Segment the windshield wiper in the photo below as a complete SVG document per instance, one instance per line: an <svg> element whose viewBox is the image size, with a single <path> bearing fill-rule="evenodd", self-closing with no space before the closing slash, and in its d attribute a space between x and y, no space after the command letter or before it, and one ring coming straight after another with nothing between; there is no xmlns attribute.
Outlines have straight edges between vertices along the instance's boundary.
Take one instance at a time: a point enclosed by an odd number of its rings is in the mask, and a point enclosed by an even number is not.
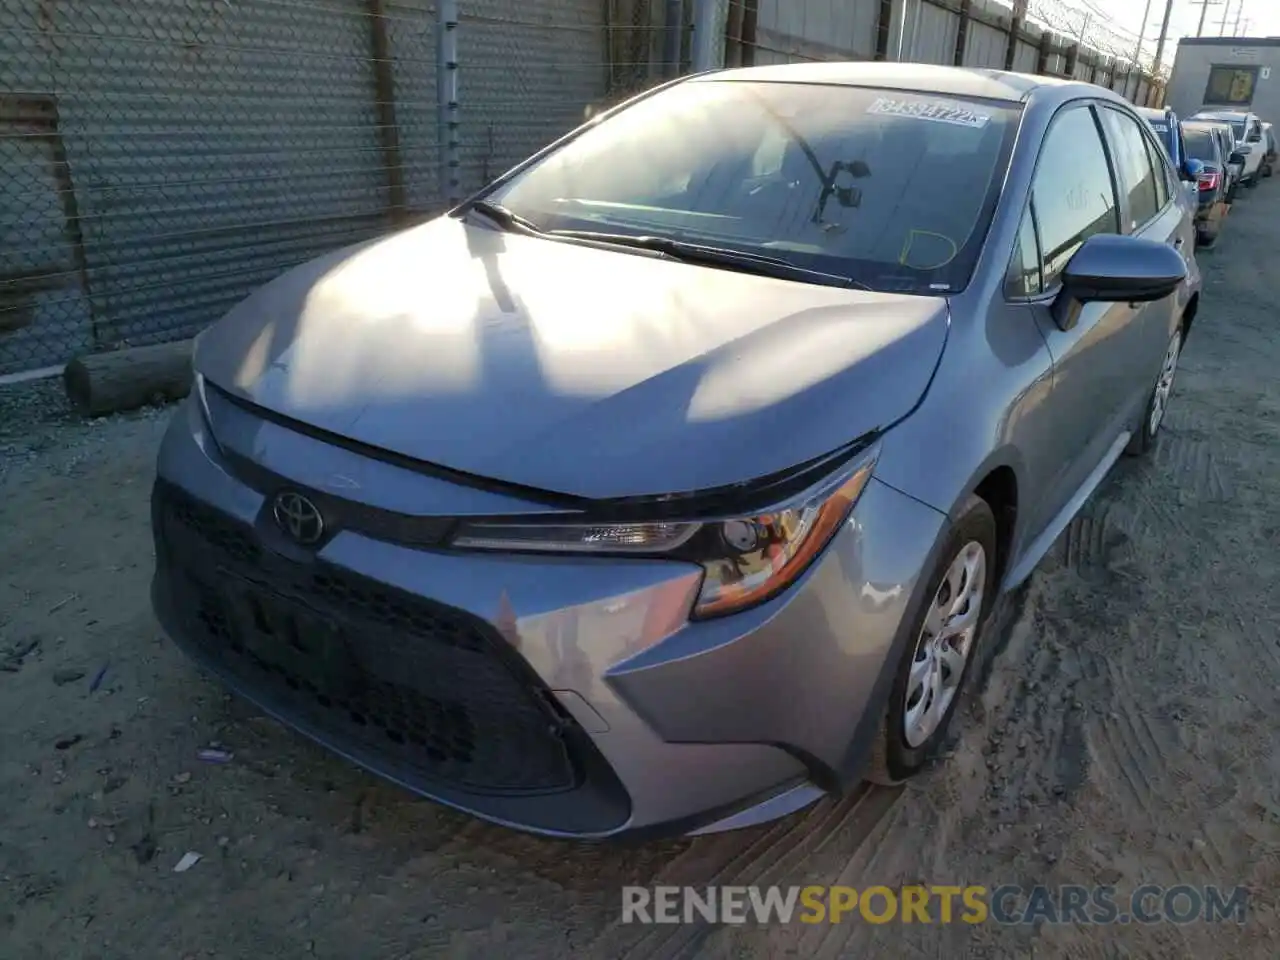
<svg viewBox="0 0 1280 960"><path fill-rule="evenodd" d="M542 235L543 231L531 221L517 214L500 204L481 199L473 201L466 206L463 212L477 211L506 231L534 235Z"/></svg>
<svg viewBox="0 0 1280 960"><path fill-rule="evenodd" d="M683 262L725 268L780 279L795 280L871 289L860 282L846 276L800 267L782 258L657 236L636 236L603 232L576 230L552 230L545 235L555 238L603 243L649 250Z"/></svg>

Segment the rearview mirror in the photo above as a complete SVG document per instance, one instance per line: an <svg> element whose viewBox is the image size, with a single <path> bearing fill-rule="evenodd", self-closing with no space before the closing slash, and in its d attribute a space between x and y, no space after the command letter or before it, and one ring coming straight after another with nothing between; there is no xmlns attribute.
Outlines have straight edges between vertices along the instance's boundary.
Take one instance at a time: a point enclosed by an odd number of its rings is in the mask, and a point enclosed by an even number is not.
<svg viewBox="0 0 1280 960"><path fill-rule="evenodd" d="M1060 330L1070 330L1076 325L1082 306L1090 302L1121 302L1140 303L1160 300L1172 294L1186 278L1187 270L1183 257L1170 244L1119 234L1097 234L1085 242L1068 263L1062 275L1062 288L1053 305L1053 318Z"/></svg>

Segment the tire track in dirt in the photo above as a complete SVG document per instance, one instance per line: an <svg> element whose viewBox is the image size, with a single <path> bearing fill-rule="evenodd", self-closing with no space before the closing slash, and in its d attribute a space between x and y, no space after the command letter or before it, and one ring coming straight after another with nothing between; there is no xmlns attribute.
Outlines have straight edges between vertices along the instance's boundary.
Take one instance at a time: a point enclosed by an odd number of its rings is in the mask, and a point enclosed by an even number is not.
<svg viewBox="0 0 1280 960"><path fill-rule="evenodd" d="M749 885L757 886L820 883L823 870L838 870L847 860L846 851L857 850L877 821L895 802L900 791L861 784L839 802L824 801L770 826L746 832L755 836L745 844L742 832L697 839L682 854L666 866L652 882L656 885L722 886ZM722 929L702 922L670 926L631 927L616 921L591 947L592 954L630 960L692 956L723 933Z"/></svg>
<svg viewBox="0 0 1280 960"><path fill-rule="evenodd" d="M1111 778L1127 787L1132 809L1142 818L1156 819L1155 798L1161 794L1159 787L1169 776L1178 777L1182 771L1165 766L1164 758L1178 755L1181 746L1175 733L1163 728L1157 734L1148 713L1135 709L1134 702L1141 694L1126 672L1122 658L1104 657L1085 652L1091 674L1096 675L1097 695L1108 710L1090 728L1090 740L1098 762L1110 770Z"/></svg>

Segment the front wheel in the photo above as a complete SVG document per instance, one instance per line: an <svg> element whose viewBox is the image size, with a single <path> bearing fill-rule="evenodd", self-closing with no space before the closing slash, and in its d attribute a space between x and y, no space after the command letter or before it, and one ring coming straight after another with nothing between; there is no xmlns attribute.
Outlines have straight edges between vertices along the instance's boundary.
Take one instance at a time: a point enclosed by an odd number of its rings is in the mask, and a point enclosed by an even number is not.
<svg viewBox="0 0 1280 960"><path fill-rule="evenodd" d="M912 624L911 639L898 668L874 747L867 780L884 785L898 784L921 770L943 739L959 700L996 590L996 522L990 506L980 498L972 495L952 528L939 561L926 582L928 602Z"/></svg>
<svg viewBox="0 0 1280 960"><path fill-rule="evenodd" d="M1126 448L1126 453L1135 456L1146 454L1154 447L1160 429L1164 421L1176 376L1184 334L1180 328L1171 336L1156 383L1151 392L1140 423L1136 428Z"/></svg>

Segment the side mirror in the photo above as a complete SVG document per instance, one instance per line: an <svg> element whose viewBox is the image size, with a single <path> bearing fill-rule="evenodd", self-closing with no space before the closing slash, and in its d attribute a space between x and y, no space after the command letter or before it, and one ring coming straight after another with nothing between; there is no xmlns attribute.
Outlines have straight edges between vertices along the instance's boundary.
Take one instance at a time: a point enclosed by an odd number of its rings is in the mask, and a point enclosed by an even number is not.
<svg viewBox="0 0 1280 960"><path fill-rule="evenodd" d="M1187 270L1183 257L1170 244L1119 234L1097 234L1085 242L1068 263L1062 275L1062 288L1054 302L1052 312L1055 323L1064 332L1076 326L1083 305L1090 302L1153 302L1169 296L1186 280Z"/></svg>
<svg viewBox="0 0 1280 960"><path fill-rule="evenodd" d="M1252 147L1247 144L1237 145L1236 152L1243 157L1246 157L1252 153Z"/></svg>
<svg viewBox="0 0 1280 960"><path fill-rule="evenodd" d="M1198 182L1205 171L1205 166L1202 160L1193 158L1189 158L1185 160L1183 167L1183 179L1192 182Z"/></svg>
<svg viewBox="0 0 1280 960"><path fill-rule="evenodd" d="M1245 164L1246 160L1246 154L1238 150L1231 153L1228 161L1230 164L1241 165Z"/></svg>

